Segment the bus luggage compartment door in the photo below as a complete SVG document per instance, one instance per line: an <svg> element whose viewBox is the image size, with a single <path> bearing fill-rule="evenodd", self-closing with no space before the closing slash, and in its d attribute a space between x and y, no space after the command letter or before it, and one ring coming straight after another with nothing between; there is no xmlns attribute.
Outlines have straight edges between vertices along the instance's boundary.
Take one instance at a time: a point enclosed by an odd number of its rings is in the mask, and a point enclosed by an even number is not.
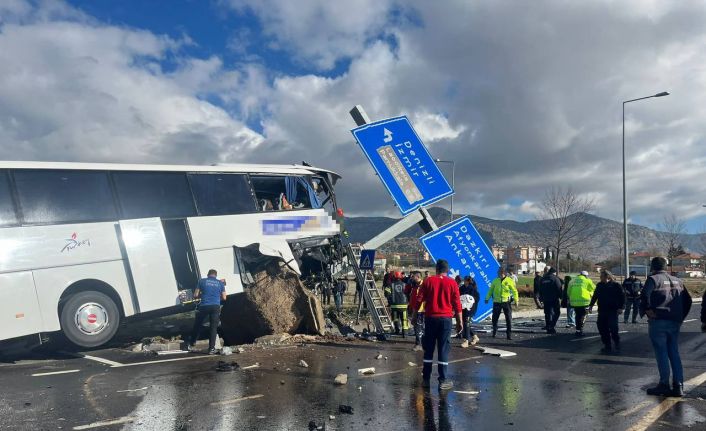
<svg viewBox="0 0 706 431"><path fill-rule="evenodd" d="M144 312L172 306L179 304L176 280L166 239L160 218L124 220L119 221L123 244L125 248L139 307L139 312Z"/></svg>

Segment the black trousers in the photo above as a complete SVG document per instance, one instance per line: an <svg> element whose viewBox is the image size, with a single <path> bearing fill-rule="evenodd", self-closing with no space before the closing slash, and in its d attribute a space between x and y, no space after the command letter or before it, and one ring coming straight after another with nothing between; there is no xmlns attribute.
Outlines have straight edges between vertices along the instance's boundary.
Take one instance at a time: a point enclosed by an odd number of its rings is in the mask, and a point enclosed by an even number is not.
<svg viewBox="0 0 706 431"><path fill-rule="evenodd" d="M446 373L448 365L448 355L450 350L451 322L451 318L437 317L425 317L425 332L422 339L423 353L423 380L429 380L432 372L433 358L435 347L437 351L437 359L439 378L440 383L446 380Z"/></svg>
<svg viewBox="0 0 706 431"><path fill-rule="evenodd" d="M194 344L199 337L203 326L204 320L209 319L210 330L209 343L209 350L214 349L217 335L217 330L219 323L220 305L208 305L206 306L199 306L199 307L196 313L192 334L191 344Z"/></svg>
<svg viewBox="0 0 706 431"><path fill-rule="evenodd" d="M502 303L493 303L492 316L492 321L493 333L497 332L498 324L499 317L501 312L505 315L506 327L507 334L511 334L512 324L512 310L510 302L504 302Z"/></svg>
<svg viewBox="0 0 706 431"><path fill-rule="evenodd" d="M619 332L618 321L618 315L617 310L611 310L601 311L599 310L597 321L597 327L603 343L607 348L611 348L611 338L616 347L619 345L620 339L618 332Z"/></svg>
<svg viewBox="0 0 706 431"><path fill-rule="evenodd" d="M558 320L560 315L560 302L557 298L557 300L544 303L544 307L545 323L548 330L555 329Z"/></svg>
<svg viewBox="0 0 706 431"><path fill-rule="evenodd" d="M462 329L463 327L462 334L464 339L470 341L475 334L473 332L471 328L471 320L473 316L470 310L462 309Z"/></svg>
<svg viewBox="0 0 706 431"><path fill-rule="evenodd" d="M571 307L575 309L576 330L578 331L582 331L586 320L587 312L587 307Z"/></svg>

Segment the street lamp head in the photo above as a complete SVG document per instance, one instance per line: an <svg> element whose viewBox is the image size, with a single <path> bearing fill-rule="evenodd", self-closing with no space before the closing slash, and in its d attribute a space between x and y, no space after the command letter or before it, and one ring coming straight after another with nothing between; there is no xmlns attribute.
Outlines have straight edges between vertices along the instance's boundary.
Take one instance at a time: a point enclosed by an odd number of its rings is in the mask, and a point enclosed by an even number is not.
<svg viewBox="0 0 706 431"><path fill-rule="evenodd" d="M670 93L665 91L666 92L661 92L657 94L656 94L652 97L662 97L670 95Z"/></svg>

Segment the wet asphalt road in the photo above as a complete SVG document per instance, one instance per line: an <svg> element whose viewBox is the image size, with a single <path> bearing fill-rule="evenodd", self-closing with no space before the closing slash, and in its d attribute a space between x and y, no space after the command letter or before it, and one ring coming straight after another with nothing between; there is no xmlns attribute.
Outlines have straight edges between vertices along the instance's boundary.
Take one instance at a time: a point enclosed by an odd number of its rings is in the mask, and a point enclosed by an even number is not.
<svg viewBox="0 0 706 431"><path fill-rule="evenodd" d="M647 324L621 325L624 351L619 355L600 355L594 314L587 323L587 337L578 340L563 327L557 337L539 333L516 333L512 342L482 334L480 344L517 353L509 359L482 355L478 350L461 349L455 339L451 355L450 375L456 384L453 390L441 396L435 386L428 392L420 388L421 353L411 352L411 339L384 343L350 342L252 349L226 357L210 357L197 354L152 357L115 348L85 352L97 360L58 354L53 358L0 363L0 429L52 430L56 429L143 430L307 430L310 420L331 430L394 430L403 429L458 430L480 427L484 429L555 429L559 430L630 429L706 429L706 384L687 386L688 396L680 401L646 396L643 389L656 382L656 368L646 333ZM703 382L706 376L706 334L701 333L697 313L701 306L696 304L682 330L680 343L686 381ZM217 373L216 364L225 359L246 367L259 363L259 367ZM340 373L348 373L349 380L346 386L333 386L333 378ZM357 376L358 368L376 367L375 376ZM338 413L340 404L353 406L353 415ZM539 330L529 322L523 329L527 331ZM308 369L298 366L300 358L309 364ZM62 372L69 373L32 376L40 373ZM374 359L379 352L388 359Z"/></svg>

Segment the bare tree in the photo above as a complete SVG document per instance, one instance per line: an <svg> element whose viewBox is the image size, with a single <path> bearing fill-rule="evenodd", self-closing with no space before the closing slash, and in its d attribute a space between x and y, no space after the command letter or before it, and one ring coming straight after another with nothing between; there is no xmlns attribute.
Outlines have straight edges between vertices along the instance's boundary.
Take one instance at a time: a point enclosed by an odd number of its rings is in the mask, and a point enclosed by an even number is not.
<svg viewBox="0 0 706 431"><path fill-rule="evenodd" d="M662 237L663 248L666 253L671 270L672 264L672 259L677 256L684 253L685 251L682 245L683 240L683 236L686 232L686 226L684 220L673 214L665 216L659 226L659 228L662 232L661 239Z"/></svg>
<svg viewBox="0 0 706 431"><path fill-rule="evenodd" d="M553 187L546 194L541 206L540 217L543 221L542 226L544 239L549 242L554 249L555 267L559 269L559 262L562 251L569 251L587 239L592 235L596 219L591 214L595 208L594 200L587 198L581 198L570 188Z"/></svg>

